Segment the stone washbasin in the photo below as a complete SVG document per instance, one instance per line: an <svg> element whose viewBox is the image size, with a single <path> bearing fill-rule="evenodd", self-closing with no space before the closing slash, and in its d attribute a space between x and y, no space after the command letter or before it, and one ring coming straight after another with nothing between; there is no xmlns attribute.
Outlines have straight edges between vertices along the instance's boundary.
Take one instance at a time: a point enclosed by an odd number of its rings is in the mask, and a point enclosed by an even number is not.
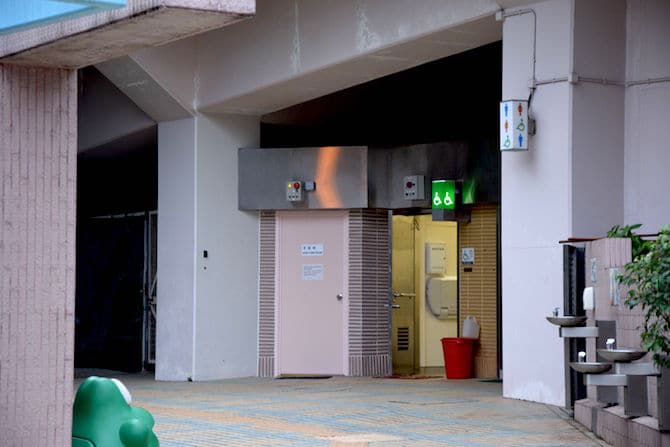
<svg viewBox="0 0 670 447"><path fill-rule="evenodd" d="M545 318L551 323L558 326L563 327L569 327L580 326L586 323L588 317L584 316L549 316Z"/></svg>
<svg viewBox="0 0 670 447"><path fill-rule="evenodd" d="M634 349L620 348L622 349L598 349L597 352L604 358L610 361L617 362L630 362L642 358L646 353L646 352Z"/></svg>
<svg viewBox="0 0 670 447"><path fill-rule="evenodd" d="M600 374L609 371L613 365L611 363L599 362L570 362L571 368L578 372L586 374Z"/></svg>

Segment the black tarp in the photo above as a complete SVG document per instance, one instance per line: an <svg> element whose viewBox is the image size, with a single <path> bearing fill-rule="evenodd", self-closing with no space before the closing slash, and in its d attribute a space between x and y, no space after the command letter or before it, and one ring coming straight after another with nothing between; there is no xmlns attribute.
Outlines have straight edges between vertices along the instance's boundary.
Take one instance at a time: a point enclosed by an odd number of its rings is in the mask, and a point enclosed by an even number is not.
<svg viewBox="0 0 670 447"><path fill-rule="evenodd" d="M142 371L142 338L144 247L144 216L117 218L82 218L78 225L75 351L75 368L99 368L130 372Z"/></svg>

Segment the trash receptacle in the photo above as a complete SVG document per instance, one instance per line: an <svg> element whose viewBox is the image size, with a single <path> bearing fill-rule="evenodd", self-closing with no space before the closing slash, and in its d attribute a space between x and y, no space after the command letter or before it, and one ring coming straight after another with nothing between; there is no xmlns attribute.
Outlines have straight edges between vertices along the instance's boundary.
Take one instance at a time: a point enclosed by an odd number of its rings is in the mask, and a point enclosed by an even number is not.
<svg viewBox="0 0 670 447"><path fill-rule="evenodd" d="M449 379L467 379L472 377L473 361L473 350L476 339L468 338L441 338L443 350L446 376Z"/></svg>

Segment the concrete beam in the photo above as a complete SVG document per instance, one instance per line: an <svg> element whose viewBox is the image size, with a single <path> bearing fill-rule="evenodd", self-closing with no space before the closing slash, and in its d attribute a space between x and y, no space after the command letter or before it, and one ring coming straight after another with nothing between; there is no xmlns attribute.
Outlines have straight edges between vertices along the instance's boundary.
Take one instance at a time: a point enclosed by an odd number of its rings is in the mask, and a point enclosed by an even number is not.
<svg viewBox="0 0 670 447"><path fill-rule="evenodd" d="M197 110L209 113L225 113L258 115L274 111L399 71L502 39L502 24L494 20L494 15L501 7L493 0L424 0L420 2L387 2L376 0L342 0L334 3L313 0L259 0L256 16L251 20L198 36L193 41L198 88L192 92ZM166 46L143 50L131 56L168 91L181 91L182 86L193 85L193 71L185 63L176 68L170 61L183 51L181 41Z"/></svg>
<svg viewBox="0 0 670 447"><path fill-rule="evenodd" d="M181 104L178 98L167 91L150 75L130 57L126 56L97 64L96 68L143 111L156 122L170 121L188 118L193 115L192 104Z"/></svg>
<svg viewBox="0 0 670 447"><path fill-rule="evenodd" d="M497 0L497 2L500 6L503 9L514 8L524 6L531 4L535 2L535 0Z"/></svg>
<svg viewBox="0 0 670 447"><path fill-rule="evenodd" d="M122 56L139 49L163 44L224 26L251 16L255 13L255 0L129 0L127 7L0 36L0 60L6 63L35 66L78 68Z"/></svg>
<svg viewBox="0 0 670 447"><path fill-rule="evenodd" d="M496 22L493 15L408 42L401 43L366 55L355 57L332 66L328 66L248 92L216 102L215 96L209 94L200 96L198 100L199 108L206 112L260 115L278 110L388 75L412 68L425 63L459 53L500 40L501 36L501 24ZM201 80L204 89L208 91L210 86L203 74Z"/></svg>

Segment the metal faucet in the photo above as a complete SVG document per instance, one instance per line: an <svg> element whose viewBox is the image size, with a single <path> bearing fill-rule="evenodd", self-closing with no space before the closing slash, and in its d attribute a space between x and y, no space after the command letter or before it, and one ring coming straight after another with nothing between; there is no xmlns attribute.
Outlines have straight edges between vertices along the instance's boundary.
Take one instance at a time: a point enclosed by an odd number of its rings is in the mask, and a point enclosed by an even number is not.
<svg viewBox="0 0 670 447"><path fill-rule="evenodd" d="M586 359L586 352L582 351L581 350L578 354L578 360L580 363L584 363Z"/></svg>
<svg viewBox="0 0 670 447"><path fill-rule="evenodd" d="M613 338L608 338L606 341L606 349L609 350L610 350L614 349L615 341L615 339Z"/></svg>
<svg viewBox="0 0 670 447"><path fill-rule="evenodd" d="M555 307L553 310L553 315L554 317L558 317L560 309L559 307Z"/></svg>

